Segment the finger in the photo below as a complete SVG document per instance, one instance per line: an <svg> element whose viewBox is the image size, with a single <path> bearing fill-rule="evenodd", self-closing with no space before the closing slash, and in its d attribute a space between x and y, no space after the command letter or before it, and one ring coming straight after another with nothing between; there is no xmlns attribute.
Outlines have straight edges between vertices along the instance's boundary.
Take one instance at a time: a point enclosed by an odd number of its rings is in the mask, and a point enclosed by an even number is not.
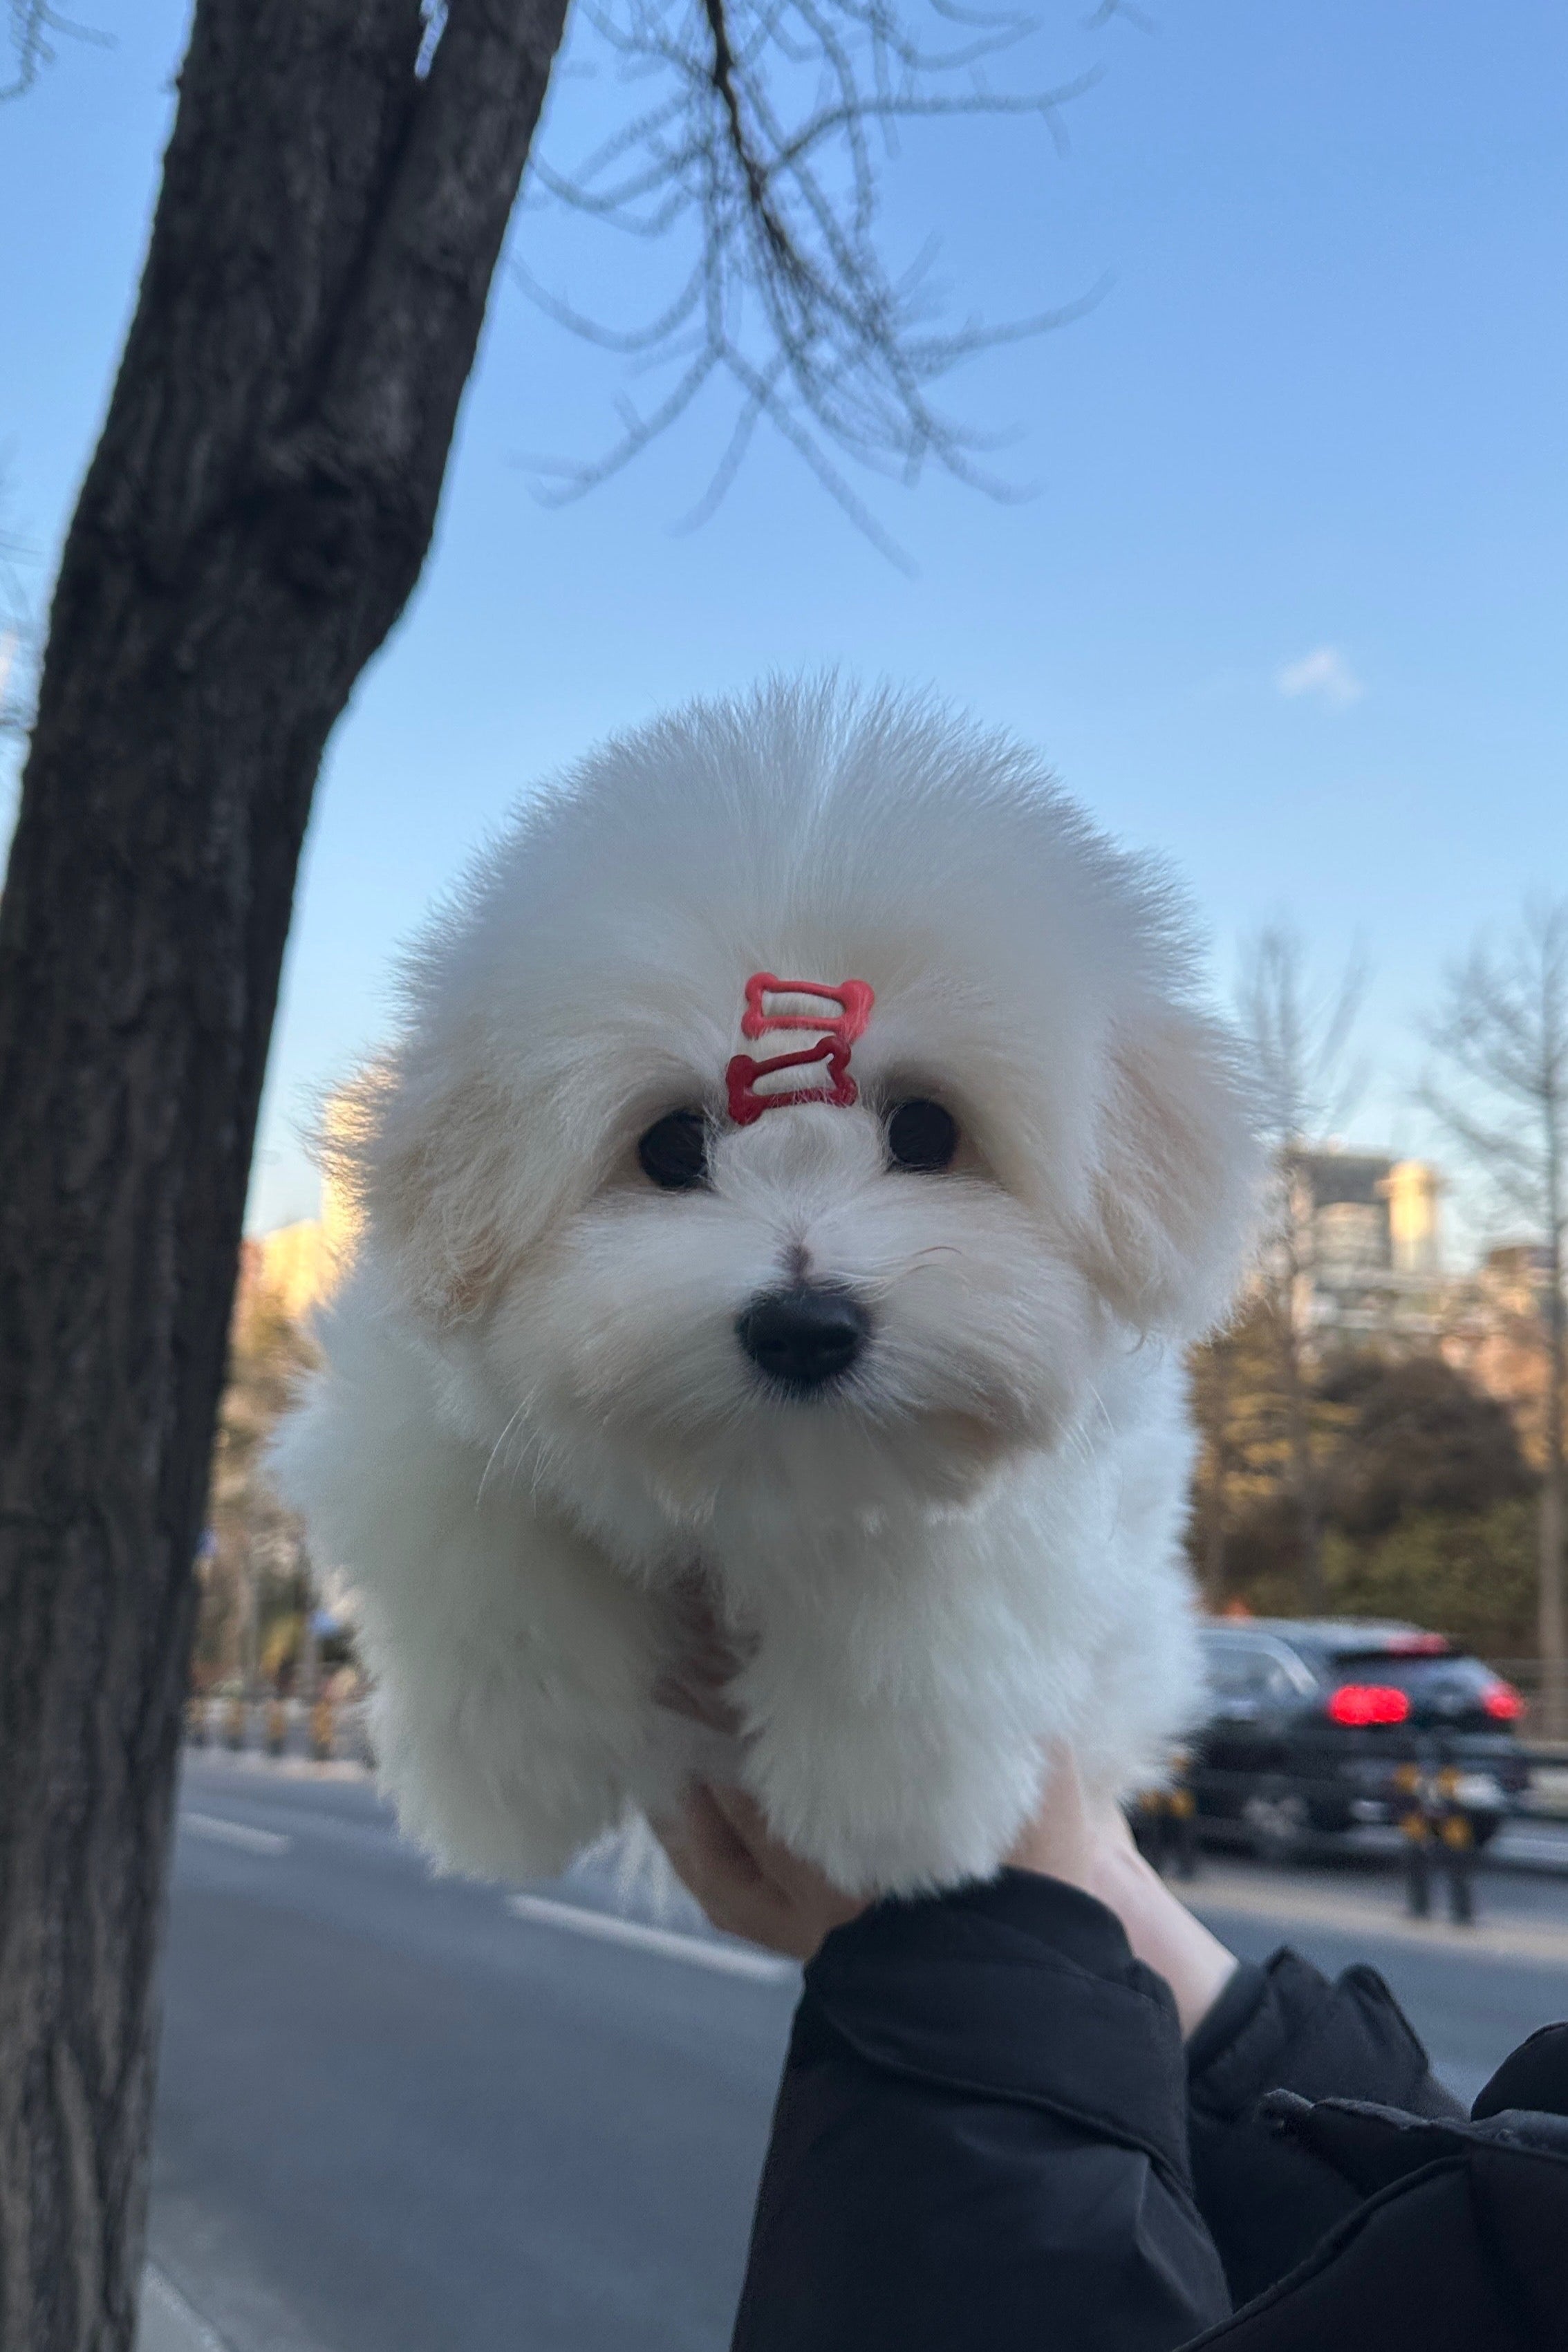
<svg viewBox="0 0 1568 2352"><path fill-rule="evenodd" d="M710 1790L713 1802L744 1846L763 1884L776 1902L780 1914L813 1927L810 1949L830 1927L848 1921L867 1907L867 1897L847 1894L816 1864L800 1856L773 1834L758 1802L746 1791L730 1785L714 1784Z"/></svg>
<svg viewBox="0 0 1568 2352"><path fill-rule="evenodd" d="M739 1718L720 1681L707 1681L692 1669L690 1662L684 1662L681 1667L660 1675L654 1686L653 1696L656 1705L712 1730L733 1738L739 1729Z"/></svg>
<svg viewBox="0 0 1568 2352"><path fill-rule="evenodd" d="M816 1883L818 1874L773 1835L760 1804L749 1792L732 1784L715 1782L705 1787L705 1793L734 1841L743 1850L757 1875L785 1897L799 1885Z"/></svg>
<svg viewBox="0 0 1568 2352"><path fill-rule="evenodd" d="M679 1815L657 1822L654 1828L679 1877L715 1927L754 1941L771 1943L779 1933L781 1905L775 1892L762 1876L742 1841L738 1838L707 1788L696 1783L688 1791Z"/></svg>
<svg viewBox="0 0 1568 2352"><path fill-rule="evenodd" d="M705 1782L696 1782L689 1792L685 1817L710 1872L750 1884L764 1877L750 1840L729 1814L713 1787Z"/></svg>
<svg viewBox="0 0 1568 2352"><path fill-rule="evenodd" d="M691 1575L676 1587L669 1600L670 1648L668 1661L655 1685L655 1702L715 1730L733 1736L740 1730L740 1719L727 1692L742 1661L735 1643L722 1624L701 1581Z"/></svg>

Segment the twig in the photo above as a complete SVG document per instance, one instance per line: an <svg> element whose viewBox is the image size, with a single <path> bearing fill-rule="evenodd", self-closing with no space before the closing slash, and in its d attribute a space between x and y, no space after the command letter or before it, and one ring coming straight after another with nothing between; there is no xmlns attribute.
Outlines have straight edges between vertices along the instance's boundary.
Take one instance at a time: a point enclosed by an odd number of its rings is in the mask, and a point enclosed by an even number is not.
<svg viewBox="0 0 1568 2352"><path fill-rule="evenodd" d="M675 370L673 385L648 408L622 405L622 433L593 459L529 459L548 503L575 499L621 470L720 381L732 387L737 405L716 467L680 529L707 519L723 499L759 427L768 425L801 457L853 522L897 563L907 561L847 480L840 458L911 486L930 464L996 499L1030 495L976 462L1002 438L977 431L936 404L934 389L967 359L1079 318L1104 290L1009 323L940 327L929 250L896 272L879 240L881 164L904 124L972 115L1035 119L1061 144L1061 113L1097 77L1029 93L993 91L984 68L1037 29L1032 18L929 0L932 23L955 37L926 38L886 0L579 0L579 23L630 81L655 81L654 100L570 170L549 158L533 164L533 198L563 205L637 238L684 237L689 255L677 289L642 324L605 323L549 289L518 259L511 266L529 297L560 324L642 372Z"/></svg>

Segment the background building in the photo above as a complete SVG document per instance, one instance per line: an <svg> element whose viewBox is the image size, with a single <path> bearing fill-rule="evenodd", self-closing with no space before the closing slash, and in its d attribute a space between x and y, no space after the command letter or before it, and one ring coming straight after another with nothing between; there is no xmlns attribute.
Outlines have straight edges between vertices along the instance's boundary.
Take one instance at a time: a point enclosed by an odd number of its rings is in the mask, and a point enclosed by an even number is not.
<svg viewBox="0 0 1568 2352"><path fill-rule="evenodd" d="M1314 1355L1353 1347L1408 1349L1436 1347L1443 1327L1447 1287L1443 1276L1439 1212L1444 1180L1425 1161L1324 1149L1293 1153L1289 1169L1289 1212L1296 1278L1296 1318L1303 1342Z"/></svg>
<svg viewBox="0 0 1568 2352"><path fill-rule="evenodd" d="M297 1221L246 1239L242 1244L237 1304L241 1307L265 1295L293 1325L306 1325L312 1310L325 1300L345 1272L359 1229L359 1211L332 1148L347 1140L356 1111L353 1097L341 1095L329 1105L325 1118L321 1213L319 1218Z"/></svg>

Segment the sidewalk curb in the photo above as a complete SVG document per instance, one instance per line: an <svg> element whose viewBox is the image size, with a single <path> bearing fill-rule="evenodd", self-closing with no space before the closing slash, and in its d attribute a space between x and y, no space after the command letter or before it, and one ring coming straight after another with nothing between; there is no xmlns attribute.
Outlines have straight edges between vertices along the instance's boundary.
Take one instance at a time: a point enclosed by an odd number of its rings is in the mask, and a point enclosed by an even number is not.
<svg viewBox="0 0 1568 2352"><path fill-rule="evenodd" d="M1263 1917L1287 1927L1315 1927L1367 1940L1379 1939L1563 1970L1568 1969L1568 1925L1508 1916L1481 1917L1472 1926L1457 1926L1439 1918L1418 1920L1394 1907L1385 1892L1377 1901L1319 1885L1259 1884L1239 1873L1211 1869L1182 1892L1183 1901L1200 1916Z"/></svg>

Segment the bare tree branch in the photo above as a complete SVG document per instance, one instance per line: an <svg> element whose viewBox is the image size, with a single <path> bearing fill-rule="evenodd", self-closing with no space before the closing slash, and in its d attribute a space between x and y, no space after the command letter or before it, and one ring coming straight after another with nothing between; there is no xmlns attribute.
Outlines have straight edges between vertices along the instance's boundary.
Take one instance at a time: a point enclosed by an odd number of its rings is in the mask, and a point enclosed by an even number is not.
<svg viewBox="0 0 1568 2352"><path fill-rule="evenodd" d="M1247 1050L1258 1113L1265 1133L1279 1150L1298 1148L1310 1139L1321 1139L1343 1123L1365 1083L1364 1064L1346 1065L1346 1053L1366 989L1369 971L1363 952L1353 950L1337 983L1325 989L1311 982L1303 941L1288 925L1277 924L1264 928L1244 946L1237 990L1237 1014Z"/></svg>
<svg viewBox="0 0 1568 2352"><path fill-rule="evenodd" d="M45 0L9 0L10 43L14 61L11 79L0 84L0 101L18 97L31 88L42 71L55 61L55 39L66 37L87 41L100 46L110 46L110 36L62 16Z"/></svg>
<svg viewBox="0 0 1568 2352"><path fill-rule="evenodd" d="M847 481L840 459L910 486L930 463L995 498L1027 496L979 462L1002 441L960 422L935 403L934 390L967 359L1082 316L1104 289L1015 322L939 327L931 248L895 269L879 237L880 172L904 125L957 115L1017 116L1037 121L1060 142L1062 110L1099 77L1025 94L993 89L985 68L1037 29L1018 12L981 13L931 0L930 37L908 24L890 0L578 0L579 39L595 41L627 83L654 86L650 103L568 170L549 157L532 165L533 199L564 205L637 239L682 236L690 254L676 290L641 324L610 324L584 316L513 259L513 270L531 299L561 324L643 371L674 372L674 383L647 407L623 405L621 434L596 457L528 459L549 504L577 499L622 469L718 381L736 394L735 420L686 528L714 511L760 425L768 425L793 447L853 520L897 562L900 551Z"/></svg>
<svg viewBox="0 0 1568 2352"><path fill-rule="evenodd" d="M1479 942L1447 972L1441 1006L1423 1033L1447 1071L1424 1079L1418 1097L1507 1203L1555 1248L1563 1248L1568 1206L1568 900L1529 906L1515 933L1500 949Z"/></svg>
<svg viewBox="0 0 1568 2352"><path fill-rule="evenodd" d="M26 735L32 703L32 675L36 662L37 628L36 614L24 579L24 569L37 562L37 551L8 529L0 529L0 740Z"/></svg>

